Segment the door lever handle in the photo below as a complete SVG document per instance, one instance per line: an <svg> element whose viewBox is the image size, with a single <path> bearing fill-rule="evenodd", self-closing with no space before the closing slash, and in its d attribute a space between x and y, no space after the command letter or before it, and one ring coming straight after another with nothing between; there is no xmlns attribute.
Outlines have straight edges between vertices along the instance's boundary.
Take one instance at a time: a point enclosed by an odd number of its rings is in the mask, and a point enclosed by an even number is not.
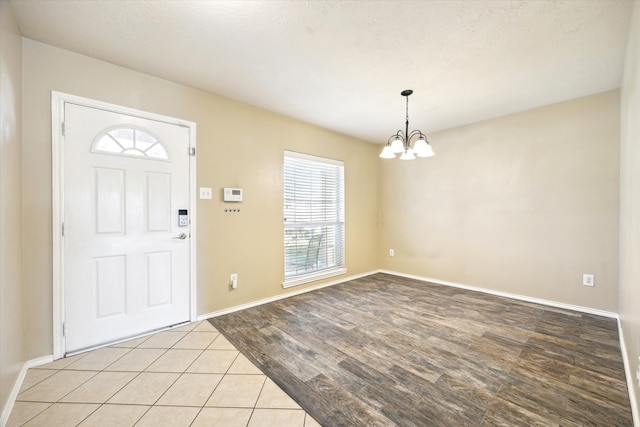
<svg viewBox="0 0 640 427"><path fill-rule="evenodd" d="M185 233L181 233L177 236L172 238L173 239L178 239L182 240L186 239L187 235Z"/></svg>

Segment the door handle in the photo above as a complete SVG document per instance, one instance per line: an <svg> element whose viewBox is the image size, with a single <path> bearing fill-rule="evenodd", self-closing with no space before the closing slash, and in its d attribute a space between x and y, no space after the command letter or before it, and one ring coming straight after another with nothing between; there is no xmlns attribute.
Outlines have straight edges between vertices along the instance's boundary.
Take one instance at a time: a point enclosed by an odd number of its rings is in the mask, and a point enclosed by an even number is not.
<svg viewBox="0 0 640 427"><path fill-rule="evenodd" d="M187 235L185 233L181 233L177 236L172 238L173 239L178 239L183 240L187 238Z"/></svg>

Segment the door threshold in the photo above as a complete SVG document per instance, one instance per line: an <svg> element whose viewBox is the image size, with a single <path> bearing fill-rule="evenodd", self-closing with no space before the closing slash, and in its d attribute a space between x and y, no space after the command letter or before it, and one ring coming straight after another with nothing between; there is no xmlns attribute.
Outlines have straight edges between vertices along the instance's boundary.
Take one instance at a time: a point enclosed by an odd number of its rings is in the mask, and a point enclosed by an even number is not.
<svg viewBox="0 0 640 427"><path fill-rule="evenodd" d="M81 349L66 353L62 358L66 358L80 354L107 347L127 341L148 336L161 332L188 325L193 322L189 321L183 322L168 326L149 331L143 333L137 334L113 341Z"/></svg>

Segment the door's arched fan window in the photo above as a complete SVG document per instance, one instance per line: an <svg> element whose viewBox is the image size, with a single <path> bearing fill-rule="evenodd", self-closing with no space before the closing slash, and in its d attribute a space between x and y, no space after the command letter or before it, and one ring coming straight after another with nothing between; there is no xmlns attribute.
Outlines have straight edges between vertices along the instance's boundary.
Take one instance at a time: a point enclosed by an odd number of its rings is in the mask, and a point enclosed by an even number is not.
<svg viewBox="0 0 640 427"><path fill-rule="evenodd" d="M284 159L284 260L285 280L282 286L287 287L345 273L344 248L344 162L291 152L285 152Z"/></svg>
<svg viewBox="0 0 640 427"><path fill-rule="evenodd" d="M142 130L129 127L118 127L120 128L111 129L98 135L92 147L92 152L97 153L145 158L160 160L168 160L169 158L167 150L163 144L156 138L150 134Z"/></svg>

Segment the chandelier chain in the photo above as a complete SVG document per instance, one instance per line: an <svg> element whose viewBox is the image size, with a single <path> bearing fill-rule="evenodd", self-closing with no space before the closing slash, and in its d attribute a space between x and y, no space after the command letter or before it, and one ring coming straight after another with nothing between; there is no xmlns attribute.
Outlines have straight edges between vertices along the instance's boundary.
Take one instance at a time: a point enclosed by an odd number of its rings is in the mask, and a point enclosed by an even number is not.
<svg viewBox="0 0 640 427"><path fill-rule="evenodd" d="M410 121L409 120L408 108L409 96L407 96L409 95L405 96L406 100L406 122Z"/></svg>

